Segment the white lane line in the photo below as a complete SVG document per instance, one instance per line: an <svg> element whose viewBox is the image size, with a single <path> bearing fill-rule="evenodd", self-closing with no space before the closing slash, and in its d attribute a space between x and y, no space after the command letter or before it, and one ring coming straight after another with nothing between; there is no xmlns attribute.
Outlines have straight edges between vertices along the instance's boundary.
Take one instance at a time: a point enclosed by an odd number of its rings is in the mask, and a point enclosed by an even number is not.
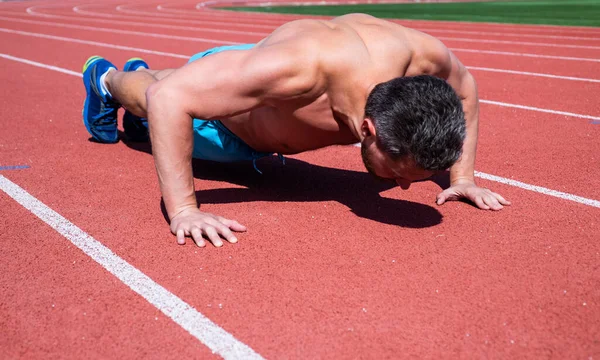
<svg viewBox="0 0 600 360"><path fill-rule="evenodd" d="M9 29L4 28L0 28L0 32L10 33L15 34L48 39L62 41L77 43L88 45L124 50L150 54L186 59L190 59L190 56L186 55L170 53L125 46L118 45L92 41L83 40L71 38L50 35L20 31Z"/></svg>
<svg viewBox="0 0 600 360"><path fill-rule="evenodd" d="M473 70L486 71L491 72L508 73L512 74L529 76L542 77L557 79L569 80L574 81L580 81L587 82L600 83L600 79L581 78L577 77L564 76L549 74L528 72L511 70L490 68L484 67L466 66L468 69Z"/></svg>
<svg viewBox="0 0 600 360"><path fill-rule="evenodd" d="M483 22L438 20L416 19L390 19L391 21L400 22L406 21L407 22L424 23L435 26L444 25L472 28L474 26L485 26L500 30L507 29L521 31L556 32L556 31L565 32L570 32L587 34L592 33L600 34L594 31L597 29L592 27L578 26L546 25L526 24L502 24L491 22ZM214 12L228 13L232 12L227 10L222 10L212 6L219 6L222 4L228 5L238 3L244 6L271 6L275 5L279 6L292 5L313 5L336 4L358 4L362 2L352 1L341 2L331 1L307 2L265 2L265 3L246 1L207 1L196 4L196 10L210 10ZM291 17L295 14L255 12L244 12L247 14L255 15L260 14L264 16L275 17ZM369 3L397 3L393 1L369 1Z"/></svg>
<svg viewBox="0 0 600 360"><path fill-rule="evenodd" d="M168 25L164 24L145 22L111 20L95 18L87 18L75 16L54 15L35 13L26 14L15 12L0 10L0 14L5 15L29 16L34 16L38 18L59 19L73 21L84 21L87 23L93 22L114 25L122 25L129 26L133 25L143 27L160 28L177 30L196 31L242 35L252 35L264 37L270 34L266 32L255 32L239 30L233 30L212 28L208 27L192 26ZM36 20L30 20L15 18L3 18L6 19L12 19L6 21L18 21L23 22ZM39 21L40 24L50 23L43 21ZM206 39L207 42L214 41L214 39ZM119 29L110 28L117 31Z"/></svg>
<svg viewBox="0 0 600 360"><path fill-rule="evenodd" d="M150 11L137 10L133 9L126 8L125 5L119 5L114 9L118 12L135 15L153 16L155 17L171 19L175 20L177 18L172 15Z"/></svg>
<svg viewBox="0 0 600 360"><path fill-rule="evenodd" d="M177 21L180 19L198 19L207 22L224 25L226 26L234 23L243 25L244 26L255 27L257 21L259 21L264 25L272 27L274 29L284 23L284 21L274 21L267 19L254 19L254 22L242 22L240 18L229 18L230 21L214 21L214 16L200 12L195 12L190 16L176 16L171 14L160 12L138 10L127 8L123 5L116 6L116 11L121 13L135 15L150 16L154 16L161 19ZM193 16L198 15L200 16Z"/></svg>
<svg viewBox="0 0 600 360"><path fill-rule="evenodd" d="M248 346L238 340L187 303L154 281L149 277L117 255L108 248L55 211L50 208L16 184L0 174L0 189L17 202L51 227L90 257L131 289L157 308L168 317L217 354L226 359L263 359L260 355Z"/></svg>
<svg viewBox="0 0 600 360"><path fill-rule="evenodd" d="M223 21L215 20L215 17L209 15L205 17L198 17L194 16L190 17L172 17L166 14L131 10L124 11L120 10L124 14L132 14L130 15L114 15L120 17L125 17L129 18L133 17L146 16L150 17L155 16L159 19L167 21L194 21L203 24L209 24L226 27L235 26L249 28L266 29L270 30L269 34L278 27L286 23L279 21L274 23L272 22L266 22L261 19L257 19L253 22L244 22L239 19L235 19L231 21Z"/></svg>
<svg viewBox="0 0 600 360"><path fill-rule="evenodd" d="M181 14L186 16L185 18L194 18L198 19L208 15L212 18L220 17L221 18L232 18L232 14L225 14L216 12L212 12L208 13L206 11L202 11L195 8L186 10L180 9L174 9L166 7L165 8L164 4L156 7L159 12L165 13L172 14L172 19L175 20L180 18L184 18ZM270 19L264 16L256 16L255 14L247 12L237 12L240 20L243 18L243 20L252 22L253 21L259 21L264 24L280 25L286 21L282 20Z"/></svg>
<svg viewBox="0 0 600 360"><path fill-rule="evenodd" d="M438 20L416 19L395 19L397 20L421 23L426 23L430 26L442 26L442 28L447 28L450 26L472 29L474 27L479 28L486 27L486 28L498 31L534 31L544 33L554 33L558 32L563 33L594 34L600 34L600 30L597 27L581 26L549 25L545 24L518 24L514 23L476 22L460 21Z"/></svg>
<svg viewBox="0 0 600 360"><path fill-rule="evenodd" d="M57 27L68 28L92 31L121 34L133 35L138 36L176 40L200 42L219 44L240 44L237 42L196 37L179 36L154 33L134 31L118 29L68 24L51 22L20 19L16 19L8 17L0 16L0 20L22 23L35 24ZM151 23L146 25L154 27ZM239 34L243 34L243 32L239 32Z"/></svg>
<svg viewBox="0 0 600 360"><path fill-rule="evenodd" d="M448 26L465 27L470 29L474 26L479 27L485 26L490 27L494 30L499 31L507 29L513 31L534 31L540 33L556 33L557 31L562 33L591 34L596 34L600 35L600 32L594 32L598 28L588 27L565 26L555 25L537 25L533 24L529 25L509 24L502 24L490 22L443 21L435 21L423 19L388 19L396 23L407 22L412 22L423 25L419 26L440 26L439 29L448 29ZM207 1L198 3L194 6L196 10L210 11L211 17L216 15L229 18L232 18L232 12L211 7L212 5L239 3L246 5L251 4L250 1ZM298 15L278 13L250 12L239 12L235 15L239 17L243 16L250 19L258 15L262 18L272 17L281 18L283 22L286 19L298 18ZM156 7L160 10L164 10L168 12L189 14L192 10L187 10L169 9L163 4ZM286 2L277 2L277 5L286 5ZM271 6L275 3L264 3L265 6ZM194 14L202 15L202 11ZM275 19L267 19L269 20L276 21ZM325 4L321 0L320 4Z"/></svg>
<svg viewBox="0 0 600 360"><path fill-rule="evenodd" d="M446 29L437 30L433 28L418 29L424 31L435 31L447 33L460 33L480 35L501 36L508 36L529 37L554 39L577 40L599 40L600 38L586 37L552 36L529 34L504 33L492 32L488 33L484 32L453 30L444 30ZM458 40L472 42L485 42L528 45L539 46L553 46L596 49L600 47L582 45L578 45L541 43L529 43L495 40L472 39L450 38L445 38L449 40ZM124 5L120 5L115 8L119 12L129 14L147 16L153 16L161 18L166 18L170 20L175 20L179 19L163 13L130 9ZM221 25L232 25L232 22L216 22L212 19L203 22ZM243 23L238 20L233 24L256 27L257 23ZM105 13L96 13L87 11L88 15L97 14L103 16L118 16L116 15L109 15ZM76 12L80 12L82 6L77 6ZM186 17L186 19L199 18L197 17ZM161 8L160 4L157 8ZM184 12L179 12L183 14Z"/></svg>
<svg viewBox="0 0 600 360"><path fill-rule="evenodd" d="M495 31L504 31L531 32L539 34L548 34L555 35L556 33L567 34L600 35L600 32L597 27L580 27L557 25L553 26L547 25L538 25L532 24L528 25L491 23L477 22L465 22L439 21L432 21L412 19L397 19L392 21L400 23L405 22L417 23L415 26L433 26L440 29L449 29L453 30L457 29L471 29L475 28L479 29L485 27L490 30Z"/></svg>
<svg viewBox="0 0 600 360"><path fill-rule="evenodd" d="M80 73L70 70L51 65L45 64L30 60L9 55L8 54L0 53L0 57L6 59L15 61L42 68L59 72L66 74L75 76L82 77L82 73Z"/></svg>
<svg viewBox="0 0 600 360"><path fill-rule="evenodd" d="M579 196L554 190L534 185L529 184L515 180L502 177L481 172L475 170L475 176L480 178L505 184L540 193L546 195L556 197L594 207L600 208L600 201L586 198ZM360 147L361 143L355 143L354 147Z"/></svg>
<svg viewBox="0 0 600 360"><path fill-rule="evenodd" d="M553 114L556 115L561 115L580 118L587 119L596 120L600 120L600 117L588 115L572 113L570 112L559 111L534 107L516 104L495 101L480 99L480 103L490 104L504 107L508 107L540 112Z"/></svg>
<svg viewBox="0 0 600 360"><path fill-rule="evenodd" d="M5 32L28 36L31 36L56 40L69 42L82 43L90 45L135 51L143 53L148 53L179 58L189 59L190 56L179 54L157 52L151 50L127 47L117 45L87 41L76 39L33 33L12 30L8 29L0 28L0 32ZM557 115L561 115L579 118L595 120L600 120L600 117L596 116L567 112L541 108L503 102L481 99L480 98L480 103L495 105L503 107L515 108Z"/></svg>
<svg viewBox="0 0 600 360"><path fill-rule="evenodd" d="M425 32L440 33L454 33L474 35L487 36L514 37L522 38L523 37L528 37L546 39L571 40L599 41L600 41L600 37L588 37L574 36L552 35L509 33L498 32L476 31L459 30L451 29L441 29L422 27L417 26L415 29Z"/></svg>
<svg viewBox="0 0 600 360"><path fill-rule="evenodd" d="M514 33L479 31L475 31L452 29L443 29L416 26L415 29L426 32L450 33L474 35L489 36L512 37L522 38L527 37L544 39L571 40L576 40L593 41L600 40L600 37L578 36L550 35L536 34ZM180 15L190 15L190 10L174 9L167 8L163 5L159 5L155 8L160 12L163 12ZM195 18L199 18L202 14L201 12L194 13ZM232 17L231 15L219 14L219 15ZM145 12L145 14L157 14L150 12ZM174 20L180 17L172 17ZM277 21L277 23L282 23L282 21ZM125 7L121 6L119 7L122 9Z"/></svg>
<svg viewBox="0 0 600 360"><path fill-rule="evenodd" d="M465 38L443 37L438 37L438 39L443 40L455 41L466 42L487 43L496 44L519 45L537 46L544 47L574 48L581 49L593 49L595 50L600 49L600 46L581 45L561 44L546 43L528 42L513 41L503 40L495 40L477 39Z"/></svg>
<svg viewBox="0 0 600 360"><path fill-rule="evenodd" d="M600 49L600 46L582 45L562 44L546 43L528 42L514 41L502 40L480 39L445 37L437 37L441 40L447 40L467 42L496 43L495 44L524 45L532 46L553 47L569 48L592 49ZM146 16L167 17L171 18L170 15L153 12L128 9L123 5L118 5L115 10L123 13ZM231 22L223 22L222 25L227 25ZM214 24L218 22L210 21Z"/></svg>
<svg viewBox="0 0 600 360"><path fill-rule="evenodd" d="M464 52L475 53L490 54L508 56L517 56L526 57L541 58L561 60L576 61L600 62L600 59L596 58L590 58L572 57L549 55L535 54L525 53L511 52L501 51L487 50L469 49L449 47L450 50L457 52Z"/></svg>
<svg viewBox="0 0 600 360"><path fill-rule="evenodd" d="M426 31L433 31L448 33L457 33L498 36L512 36L541 38L575 40L599 40L599 37L564 36L562 35L547 35L516 33L505 33L481 31L473 31L443 28L438 28L424 27L419 30ZM221 22L206 20L202 23L210 23L233 26L248 26L264 28L272 28L285 22L284 20L278 21L271 19L254 19L246 17L246 20L251 20L255 22L242 23L238 20L234 22ZM165 9L162 5L158 5L157 10L169 10L169 12L175 12L179 14L190 14L199 16L186 17L186 19L201 19L206 15L213 19L215 15L219 15L231 18L230 12L214 14L207 14L203 12L193 12L186 10ZM87 15L109 17L134 18L105 13L88 11L83 10L83 7L98 6L97 5L80 5L73 8L74 12ZM117 11L147 16L168 17L169 15L162 13L144 11L128 9L123 5L118 5ZM26 10L29 14L41 16L53 16L48 14L38 12L37 9L50 8L50 6L33 6ZM273 26L266 26L258 25L255 21L266 21L273 22ZM171 17L167 19L181 22L183 17ZM390 19L395 22L402 21L408 21L407 19L401 20ZM525 31L532 30L528 28L521 29ZM517 28L511 27L512 30L521 30ZM572 29L568 29L559 28L562 31ZM577 31L579 33L590 34L585 32ZM248 15L245 13L237 15ZM463 25L460 22L456 25ZM415 28L419 29L419 25ZM541 29L533 29L537 31Z"/></svg>
<svg viewBox="0 0 600 360"><path fill-rule="evenodd" d="M70 28L92 31L127 34L137 36L172 39L186 41L192 41L234 45L240 43L222 40L216 40L201 38L175 36L144 32L117 30L108 28L85 26L43 21L16 19L8 17L0 16L0 20L12 22L36 24L55 27ZM582 78L548 74L518 71L512 70L491 68L483 67L467 66L468 69L492 72L507 73L519 75L542 77L567 80L600 83L599 79ZM185 57L185 55L178 54L182 57Z"/></svg>
<svg viewBox="0 0 600 360"><path fill-rule="evenodd" d="M158 11L162 11L170 13L179 14L190 14L192 10L174 9L167 8L165 7L161 4L156 7Z"/></svg>
<svg viewBox="0 0 600 360"><path fill-rule="evenodd" d="M481 178L492 181L498 182L509 185L555 197L567 200L576 202L593 207L600 208L600 201L586 198L567 193L562 192L538 186L532 185L518 181L497 176L476 171L475 172L475 176Z"/></svg>
<svg viewBox="0 0 600 360"><path fill-rule="evenodd" d="M600 208L600 201L583 197L568 193L562 192L539 186L529 184L519 181L502 177L481 172L475 170L475 177L505 184L527 190L537 192L542 194L567 200L598 208ZM358 143L353 146L360 147L360 143Z"/></svg>
<svg viewBox="0 0 600 360"><path fill-rule="evenodd" d="M600 201L589 199L578 196L524 183L514 180L479 172L475 172L476 176L490 180L495 181L533 191L539 192L546 195L553 196L581 203L589 206L600 207ZM79 77L81 77L81 74L70 70L49 65L0 53L0 57L51 70ZM538 109L536 108L525 107L518 105L480 100L480 102L490 103L501 106L507 106L511 107L524 108L528 110ZM551 110L539 109L545 112L558 113L564 115L566 113L559 112L555 112ZM353 145L359 147L360 147L360 143L358 143ZM595 118L599 120L600 118Z"/></svg>
<svg viewBox="0 0 600 360"><path fill-rule="evenodd" d="M489 54L507 56L513 56L539 58L573 61L600 62L600 59L596 58L589 58L549 55L525 53L476 49L470 49L451 47L449 49L456 52L463 52ZM35 16L51 18L57 18L73 20L84 20L81 18L67 16L53 15L35 12L32 7L27 9L29 14ZM156 24L156 27L171 28L176 29L189 30L202 29L204 28L185 27L173 25ZM91 21L106 23L129 23L127 22L114 20L88 19ZM266 33L256 33L246 32L249 34L260 36L266 35ZM98 13L99 16L103 16L111 18L113 16ZM154 25L155 24L135 23L144 26ZM234 29L227 32L238 33ZM238 23L229 24L231 25L242 25ZM217 22L220 24L228 24L228 23ZM90 14L98 14L90 12Z"/></svg>
<svg viewBox="0 0 600 360"><path fill-rule="evenodd" d="M212 24L230 27L250 27L260 29L266 29L273 30L277 27L273 25L266 25L252 24L237 22L223 22L199 19L198 20L184 19L163 19L157 16L157 19L168 21L174 21L178 23L199 24ZM140 16L111 14L94 12L81 9L81 6L77 6L72 9L76 14L84 15L114 19L114 18L135 20L139 20ZM36 12L33 8L26 9L30 15L43 16L47 14ZM142 15L148 19L151 15Z"/></svg>

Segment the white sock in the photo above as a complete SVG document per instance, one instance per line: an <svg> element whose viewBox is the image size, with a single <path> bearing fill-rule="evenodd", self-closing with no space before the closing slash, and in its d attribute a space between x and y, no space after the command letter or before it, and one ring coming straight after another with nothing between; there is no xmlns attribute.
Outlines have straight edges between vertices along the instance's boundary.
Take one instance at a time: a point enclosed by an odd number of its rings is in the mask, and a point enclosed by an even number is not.
<svg viewBox="0 0 600 360"><path fill-rule="evenodd" d="M105 80L107 75L110 71L116 71L116 69L112 67L105 72L105 73L101 75L100 80L100 90L103 94L104 95L108 95L109 97L113 97L112 96L110 92L107 87Z"/></svg>

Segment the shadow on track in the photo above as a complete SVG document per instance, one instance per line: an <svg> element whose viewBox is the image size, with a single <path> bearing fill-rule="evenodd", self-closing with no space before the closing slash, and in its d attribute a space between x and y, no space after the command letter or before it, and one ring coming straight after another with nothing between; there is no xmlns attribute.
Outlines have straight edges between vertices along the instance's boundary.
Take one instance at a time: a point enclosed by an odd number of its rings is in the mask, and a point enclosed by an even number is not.
<svg viewBox="0 0 600 360"><path fill-rule="evenodd" d="M194 177L198 179L229 182L246 188L231 188L200 190L195 193L200 204L222 204L258 201L281 202L310 202L337 201L349 207L354 214L361 217L388 224L411 228L423 228L441 224L442 216L438 210L431 206L404 200L381 197L379 193L396 186L395 183L377 180L366 172L346 170L325 167L286 157L286 165L282 164L276 156L259 159L256 164L263 174L259 174L253 169L252 162L225 163L197 160L193 160ZM151 149L148 143L137 143L123 140L126 145L132 149L149 153ZM432 180L443 186L445 174Z"/></svg>

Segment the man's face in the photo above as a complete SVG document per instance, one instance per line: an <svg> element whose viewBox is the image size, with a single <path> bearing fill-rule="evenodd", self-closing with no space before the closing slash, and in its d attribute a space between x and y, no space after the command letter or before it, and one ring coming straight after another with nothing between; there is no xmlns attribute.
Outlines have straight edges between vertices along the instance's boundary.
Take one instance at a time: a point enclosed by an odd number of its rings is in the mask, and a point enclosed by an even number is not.
<svg viewBox="0 0 600 360"><path fill-rule="evenodd" d="M417 167L413 160L409 158L397 160L393 160L378 147L375 140L375 136L367 136L361 143L361 153L363 162L368 172L377 178L396 182L402 189L407 190L413 181L423 180L432 176L435 172L424 170Z"/></svg>

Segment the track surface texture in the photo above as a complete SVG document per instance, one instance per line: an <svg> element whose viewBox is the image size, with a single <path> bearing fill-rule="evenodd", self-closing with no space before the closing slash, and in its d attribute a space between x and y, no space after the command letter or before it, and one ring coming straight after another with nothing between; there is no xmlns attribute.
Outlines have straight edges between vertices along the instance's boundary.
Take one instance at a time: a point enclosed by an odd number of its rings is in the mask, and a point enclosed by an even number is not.
<svg viewBox="0 0 600 360"><path fill-rule="evenodd" d="M280 24L300 16L231 12L185 2L126 2L33 1L0 3L0 238L2 244L0 286L0 358L245 358L294 359L409 358L600 359L600 28L594 28L418 21L397 21L440 38L475 74L481 100L480 137L477 163L478 183L502 194L514 204L499 212L485 212L459 201L436 206L434 200L445 180L415 183L408 192L376 181L365 172L357 146L332 147L288 157L284 166L274 157L257 162L264 174L255 173L251 163L225 164L194 162L197 195L203 210L236 219L249 228L237 244L218 247L177 246L163 215L153 160L147 146L121 141L113 146L91 142L80 118L85 92L79 72L89 55L102 55L121 67L129 57L142 56L154 69L183 66L189 56L216 45L257 42ZM120 278L128 269L139 269L139 276ZM113 255L98 255L99 247L111 249ZM74 245L79 239L97 247ZM143 278L155 285L140 285Z"/></svg>

